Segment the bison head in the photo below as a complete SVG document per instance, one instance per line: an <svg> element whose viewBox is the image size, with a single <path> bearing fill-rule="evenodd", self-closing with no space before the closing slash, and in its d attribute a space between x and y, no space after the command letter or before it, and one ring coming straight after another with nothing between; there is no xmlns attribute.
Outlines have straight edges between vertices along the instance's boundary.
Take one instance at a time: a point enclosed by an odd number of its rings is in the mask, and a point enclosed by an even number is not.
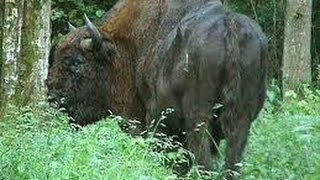
<svg viewBox="0 0 320 180"><path fill-rule="evenodd" d="M47 81L49 101L53 102L61 108L64 108L67 112L74 120L76 124L83 125L94 122L106 116L108 112L110 97L109 89L112 72L112 62L116 53L114 45L104 37L102 35L96 26L91 23L89 19L85 15L86 26L82 28L71 28L72 30L66 37L66 39L56 47L51 58L53 62L49 69L49 75Z"/></svg>

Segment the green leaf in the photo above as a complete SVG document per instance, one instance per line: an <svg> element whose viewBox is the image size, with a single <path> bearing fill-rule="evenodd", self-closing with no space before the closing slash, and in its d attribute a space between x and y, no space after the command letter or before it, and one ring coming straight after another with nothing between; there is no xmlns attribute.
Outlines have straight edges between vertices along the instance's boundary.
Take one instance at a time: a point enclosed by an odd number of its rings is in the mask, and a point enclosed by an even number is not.
<svg viewBox="0 0 320 180"><path fill-rule="evenodd" d="M97 17L98 17L100 18L104 16L105 12L104 10L97 10L99 11L95 11L97 12L95 13Z"/></svg>

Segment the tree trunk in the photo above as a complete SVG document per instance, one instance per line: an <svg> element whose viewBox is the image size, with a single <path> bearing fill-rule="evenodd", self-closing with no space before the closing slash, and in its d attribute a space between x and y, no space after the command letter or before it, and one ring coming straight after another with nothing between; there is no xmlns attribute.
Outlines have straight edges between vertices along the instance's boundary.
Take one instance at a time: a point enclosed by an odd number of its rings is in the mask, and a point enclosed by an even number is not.
<svg viewBox="0 0 320 180"><path fill-rule="evenodd" d="M284 49L283 58L283 92L290 90L295 90L303 83L307 83L311 82L311 20L312 4L312 0L291 0L287 1L285 29Z"/></svg>
<svg viewBox="0 0 320 180"><path fill-rule="evenodd" d="M4 0L0 0L0 117L1 119L2 110L4 99L4 94L3 79L1 78L3 73L4 62L3 55L2 41L3 37L3 32L4 14Z"/></svg>
<svg viewBox="0 0 320 180"><path fill-rule="evenodd" d="M312 25L313 23L312 32L312 67L313 81L315 81L319 88L320 86L320 0L314 0L313 3L313 16Z"/></svg>
<svg viewBox="0 0 320 180"><path fill-rule="evenodd" d="M50 0L43 1L33 0L4 0L4 7L3 27L3 36L1 45L3 50L3 69L1 77L3 90L2 96L4 102L12 101L15 105L25 105L33 101L39 95L43 94L45 85L44 82L47 76L49 48L50 44L50 26L51 4Z"/></svg>

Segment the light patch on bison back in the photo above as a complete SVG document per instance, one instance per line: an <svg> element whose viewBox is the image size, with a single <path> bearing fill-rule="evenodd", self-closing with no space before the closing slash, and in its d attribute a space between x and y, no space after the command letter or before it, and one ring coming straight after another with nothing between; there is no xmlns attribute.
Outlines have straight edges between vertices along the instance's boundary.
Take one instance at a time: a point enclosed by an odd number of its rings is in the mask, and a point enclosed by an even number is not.
<svg viewBox="0 0 320 180"><path fill-rule="evenodd" d="M185 54L185 65L183 69L185 72L189 73L189 55L186 51Z"/></svg>

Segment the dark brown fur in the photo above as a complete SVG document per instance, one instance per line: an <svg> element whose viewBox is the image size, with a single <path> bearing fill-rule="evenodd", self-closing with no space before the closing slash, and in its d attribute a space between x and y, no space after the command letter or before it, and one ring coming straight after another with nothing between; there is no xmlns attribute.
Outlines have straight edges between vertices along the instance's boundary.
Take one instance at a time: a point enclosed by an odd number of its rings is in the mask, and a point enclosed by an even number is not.
<svg viewBox="0 0 320 180"><path fill-rule="evenodd" d="M225 9L218 0L177 0L173 1L159 0L155 1L139 0L122 0L108 14L104 23L99 26L106 48L98 51L87 51L78 46L81 40L89 37L85 29L79 29L69 34L67 40L57 49L53 66L50 70L49 81L49 94L66 98L65 108L80 124L85 124L95 121L108 114L108 109L125 117L140 119L144 128L148 126L153 118L157 118L160 112L167 108L175 108L177 117L166 121L167 128L161 130L171 135L178 135L184 146L195 154L197 161L207 169L212 169L213 156L217 151L212 143L213 139L218 145L222 138L227 139L227 168L237 170L235 164L241 161L251 124L261 110L265 97L265 83L266 39L258 26L245 16L237 14ZM69 71L74 58L79 56L84 60L84 66L78 66L85 78L78 81ZM218 118L214 118L212 108L217 102L224 106L218 110ZM101 53L101 51L110 51L110 53ZM73 103L68 104L71 98ZM112 55L115 50L116 56Z"/></svg>
<svg viewBox="0 0 320 180"><path fill-rule="evenodd" d="M140 78L141 94L151 94L144 100L147 110L147 119L156 117L160 111L168 107L176 109L179 118L166 122L167 132L172 135L177 133L180 137L186 131L186 136L181 138L185 147L194 153L199 163L204 165L206 169L212 169L212 156L216 151L213 139L218 145L222 138L227 138L227 167L232 170L238 170L235 164L241 161L243 151L246 144L251 123L262 108L265 97L265 66L267 47L266 39L260 29L248 18L224 9L222 5L208 3L204 6L187 14L165 40L157 44L157 50L152 54L150 59L141 62L141 66L137 73ZM218 118L214 118L212 109L216 103L224 105L219 111Z"/></svg>

